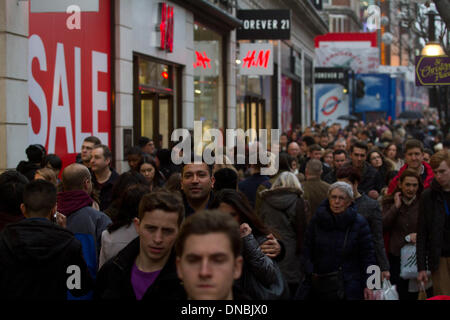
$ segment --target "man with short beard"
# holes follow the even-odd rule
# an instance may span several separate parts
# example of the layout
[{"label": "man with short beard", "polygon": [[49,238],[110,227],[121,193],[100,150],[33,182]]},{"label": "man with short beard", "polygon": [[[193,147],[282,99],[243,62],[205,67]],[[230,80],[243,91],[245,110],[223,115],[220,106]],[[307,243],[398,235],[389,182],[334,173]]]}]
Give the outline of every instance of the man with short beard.
[{"label": "man with short beard", "polygon": [[207,209],[209,204],[212,202],[213,196],[212,190],[213,190],[215,180],[212,174],[212,168],[204,162],[196,163],[185,164],[182,169],[182,175],[181,186],[185,208],[185,213],[187,217],[200,210]]}]

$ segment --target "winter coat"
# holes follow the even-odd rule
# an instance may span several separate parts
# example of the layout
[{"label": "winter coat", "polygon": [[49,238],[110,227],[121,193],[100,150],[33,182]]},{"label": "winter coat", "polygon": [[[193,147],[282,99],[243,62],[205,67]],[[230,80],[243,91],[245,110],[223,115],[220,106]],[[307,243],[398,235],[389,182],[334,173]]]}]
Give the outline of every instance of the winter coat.
[{"label": "winter coat", "polygon": [[[243,243],[242,254],[244,261],[241,277],[235,281],[235,286],[253,299],[258,300],[265,299],[268,295],[272,300],[286,298],[288,298],[282,294],[288,292],[287,285],[284,281],[279,281],[284,279],[278,266],[273,260],[265,255],[260,249],[260,245],[268,239],[264,236],[259,236],[255,237],[253,232],[242,239]],[[284,290],[280,290],[280,292],[274,292],[272,288],[277,288],[280,283],[284,286]],[[261,287],[265,287],[268,294],[261,293]],[[259,283],[259,285],[255,285],[255,281]]]},{"label": "winter coat", "polygon": [[358,186],[358,191],[362,194],[366,194],[370,192],[368,191],[375,190],[380,193],[381,190],[384,186],[383,178],[382,176],[374,167],[367,163],[364,163],[364,167],[361,176],[361,180]]},{"label": "winter coat", "polygon": [[[426,189],[430,186],[432,179],[433,181],[434,175],[433,170],[429,164],[423,161],[422,164],[424,167],[424,171],[422,175],[421,176],[424,188],[425,189]],[[387,194],[392,194],[396,188],[397,188],[400,177],[404,171],[409,167],[406,163],[399,171],[397,175],[393,178],[389,184],[387,192]]]},{"label": "winter coat", "polygon": [[306,208],[305,202],[302,197],[302,191],[292,188],[278,188],[262,192],[261,196],[262,200],[260,212],[260,217],[266,225],[276,230],[280,235],[281,240],[283,241],[286,249],[286,253],[284,259],[279,262],[279,266],[285,278],[288,283],[297,283],[301,280],[300,259],[300,254],[304,232],[306,228],[309,214],[309,208]]},{"label": "winter coat", "polygon": [[[357,213],[354,205],[349,206],[346,211],[339,215],[335,215],[331,212],[328,199],[319,208],[311,220],[306,231],[305,241],[302,256],[302,267],[306,276],[296,295],[296,299],[305,299],[311,291],[311,277],[312,273],[321,274],[336,272],[341,264],[343,272],[345,295],[346,300],[360,300],[364,299],[364,291],[368,276],[366,272],[368,267],[376,264],[375,254],[373,246],[373,241],[368,222],[363,216]],[[350,226],[344,256],[342,251],[346,232]]]},{"label": "winter coat", "polygon": [[81,243],[83,247],[83,252],[84,258],[93,276],[96,274],[98,267],[98,261],[101,245],[101,234],[112,222],[110,218],[102,212],[98,211],[91,207],[92,201],[87,193],[79,190],[58,193],[57,202],[57,210],[67,217],[67,229],[75,234],[75,236]]},{"label": "winter coat", "polygon": [[305,200],[307,200],[310,206],[312,215],[315,213],[320,205],[328,196],[329,184],[317,178],[315,179],[308,179],[302,183],[303,188],[304,192],[303,196]]},{"label": "winter coat", "polygon": [[0,232],[9,224],[18,222],[24,219],[24,217],[21,213],[20,215],[7,213],[8,212],[0,212]]},{"label": "winter coat", "polygon": [[377,262],[381,269],[381,271],[389,271],[390,268],[388,259],[386,253],[383,236],[383,222],[381,213],[381,209],[380,205],[378,201],[371,198],[366,195],[361,195],[361,197],[355,199],[355,207],[358,213],[365,217],[369,224],[372,236],[376,258]]},{"label": "winter coat", "polygon": [[246,196],[253,208],[254,206],[255,208],[256,195],[258,187],[262,184],[266,184],[264,185],[269,189],[271,185],[269,181],[269,177],[265,175],[261,175],[260,173],[255,173],[253,175],[238,183],[238,187],[239,191],[243,192]]},{"label": "winter coat", "polygon": [[67,283],[68,279],[73,273],[68,273],[69,266],[78,266],[80,271],[80,289],[71,289],[70,293],[75,296],[80,296],[89,292],[94,287],[82,254],[82,248],[80,243],[69,230],[64,229],[44,218],[32,218],[23,220],[17,223],[9,224],[0,235],[0,300],[8,299],[33,300],[66,300],[68,290]]},{"label": "winter coat", "polygon": [[391,199],[384,200],[383,207],[383,228],[390,234],[389,247],[389,253],[395,256],[399,257],[403,246],[407,244],[405,238],[408,234],[417,233],[419,208],[419,199],[417,196],[410,205],[406,205],[403,201],[399,209],[395,208],[394,199],[392,196]]},{"label": "winter coat", "polygon": [[111,172],[111,176],[110,177],[105,183],[101,184],[98,183],[95,174],[92,174],[92,184],[95,191],[99,192],[99,197],[100,203],[99,201],[100,211],[103,211],[102,212],[108,208],[114,199],[112,199],[112,192],[114,184],[117,180],[119,178],[119,174],[112,168],[110,168]]},{"label": "winter coat", "polygon": [[418,230],[417,235],[417,241],[416,245],[417,249],[417,260],[418,270],[421,271],[429,270],[433,272],[437,270],[439,266],[439,262],[441,255],[443,243],[444,229],[446,214],[444,204],[445,198],[443,190],[434,178],[429,189],[424,190],[421,196],[419,204]]},{"label": "winter coat", "polygon": [[[94,300],[136,300],[136,296],[131,281],[131,276],[132,268],[139,253],[140,249],[140,240],[138,236],[113,258],[106,262],[99,271],[94,292]],[[181,284],[181,280],[177,276],[175,260],[175,253],[172,252],[167,262],[153,283],[147,290],[142,299],[150,301],[159,300],[185,300],[186,296],[184,288]]]}]

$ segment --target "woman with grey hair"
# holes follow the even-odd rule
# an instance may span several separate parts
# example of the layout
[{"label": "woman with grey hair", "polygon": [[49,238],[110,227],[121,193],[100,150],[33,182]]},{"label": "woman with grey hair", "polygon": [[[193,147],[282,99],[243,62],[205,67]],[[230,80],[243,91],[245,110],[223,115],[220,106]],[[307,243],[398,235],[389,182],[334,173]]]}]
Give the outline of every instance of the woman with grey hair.
[{"label": "woman with grey hair", "polygon": [[291,296],[295,294],[302,276],[300,266],[300,255],[303,243],[304,235],[309,218],[309,207],[307,203],[303,198],[303,189],[296,175],[290,172],[286,171],[281,173],[272,185],[271,189],[261,192],[261,206],[259,211],[259,215],[265,224],[277,231],[284,243],[286,252],[284,259],[279,262],[280,269],[289,285]]},{"label": "woman with grey hair", "polygon": [[328,199],[323,202],[311,220],[306,232],[301,261],[302,272],[306,275],[296,295],[296,299],[335,300],[371,300],[374,294],[367,287],[368,275],[366,271],[369,266],[376,264],[375,256],[370,228],[366,219],[357,213],[353,203],[353,188],[345,182],[336,182],[330,186],[328,193]]}]

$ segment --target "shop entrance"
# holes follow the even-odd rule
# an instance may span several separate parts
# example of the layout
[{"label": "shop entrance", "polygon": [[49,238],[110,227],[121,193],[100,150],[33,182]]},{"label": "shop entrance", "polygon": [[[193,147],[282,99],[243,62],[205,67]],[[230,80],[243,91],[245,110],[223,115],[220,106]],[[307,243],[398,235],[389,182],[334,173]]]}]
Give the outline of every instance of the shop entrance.
[{"label": "shop entrance", "polygon": [[141,93],[140,98],[141,134],[142,136],[153,137],[156,148],[168,148],[169,146],[170,135],[173,130],[173,96],[171,95],[159,93]]},{"label": "shop entrance", "polygon": [[244,102],[245,116],[245,131],[251,128],[256,130],[258,137],[259,133],[259,129],[266,129],[265,104],[265,100],[259,97],[253,96],[245,96]]},{"label": "shop entrance", "polygon": [[144,136],[153,139],[156,148],[170,148],[172,145],[170,138],[175,125],[181,126],[181,93],[181,68],[177,65],[139,54],[135,54],[133,58],[134,76],[134,115],[133,119],[134,131],[134,141],[138,140],[140,136]]}]

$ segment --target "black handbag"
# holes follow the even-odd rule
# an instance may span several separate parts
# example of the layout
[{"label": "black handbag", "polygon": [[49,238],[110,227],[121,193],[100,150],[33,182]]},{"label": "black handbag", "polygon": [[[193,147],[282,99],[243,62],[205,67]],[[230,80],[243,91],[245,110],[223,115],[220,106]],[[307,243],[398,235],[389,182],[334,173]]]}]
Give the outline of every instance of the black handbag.
[{"label": "black handbag", "polygon": [[[324,274],[317,274],[313,273],[311,277],[311,286],[313,297],[320,300],[345,300],[345,291],[343,275],[343,269],[341,264],[338,268],[338,271],[333,272]],[[343,248],[343,257],[345,249],[349,232],[351,228],[351,225],[346,232]]]}]

